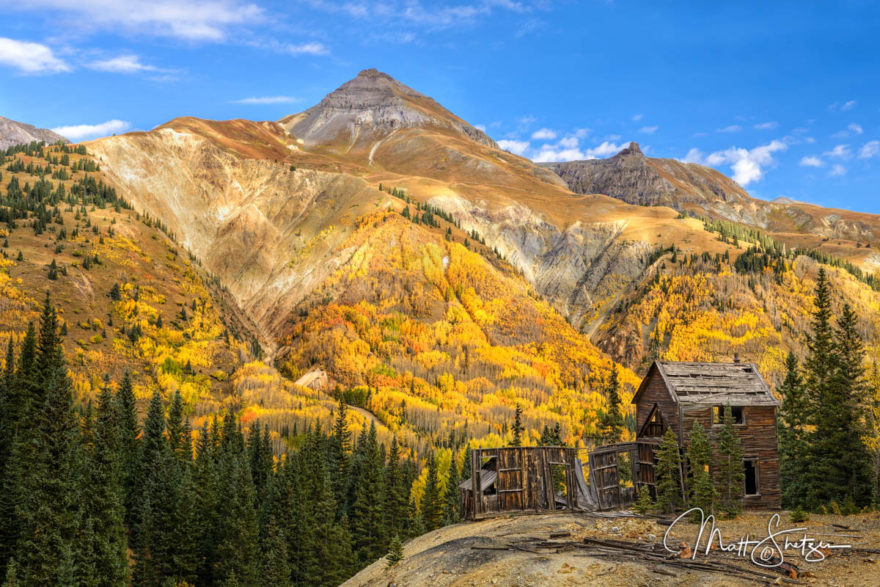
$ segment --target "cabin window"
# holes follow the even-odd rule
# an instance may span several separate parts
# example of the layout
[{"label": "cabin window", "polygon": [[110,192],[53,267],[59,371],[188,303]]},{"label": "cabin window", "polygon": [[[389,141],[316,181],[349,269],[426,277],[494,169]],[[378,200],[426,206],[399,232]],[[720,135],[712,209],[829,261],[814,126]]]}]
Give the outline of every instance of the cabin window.
[{"label": "cabin window", "polygon": [[743,463],[744,465],[745,478],[744,483],[744,495],[749,496],[758,495],[757,459],[744,459]]},{"label": "cabin window", "polygon": [[[731,413],[735,424],[740,425],[744,424],[744,408],[741,406],[730,406]],[[713,421],[713,425],[719,425],[723,423],[724,411],[727,406],[715,406],[713,412],[714,416]]]}]

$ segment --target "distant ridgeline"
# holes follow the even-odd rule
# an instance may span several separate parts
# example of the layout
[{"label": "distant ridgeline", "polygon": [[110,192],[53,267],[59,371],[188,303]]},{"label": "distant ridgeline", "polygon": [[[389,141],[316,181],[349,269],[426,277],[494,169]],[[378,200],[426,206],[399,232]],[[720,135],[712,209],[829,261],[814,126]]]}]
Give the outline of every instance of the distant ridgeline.
[{"label": "distant ridgeline", "polygon": [[[789,249],[758,229],[728,221],[701,218],[707,231],[717,233],[720,241],[738,246],[742,243],[754,243],[736,260],[735,267],[739,273],[755,273],[771,267],[777,275],[785,271],[784,259],[794,259],[801,255],[809,257],[820,263],[843,269],[876,291],[880,291],[880,278],[874,274],[867,274],[860,268],[850,262],[825,252],[807,248]],[[871,248],[870,243],[866,243],[865,248]]]}]

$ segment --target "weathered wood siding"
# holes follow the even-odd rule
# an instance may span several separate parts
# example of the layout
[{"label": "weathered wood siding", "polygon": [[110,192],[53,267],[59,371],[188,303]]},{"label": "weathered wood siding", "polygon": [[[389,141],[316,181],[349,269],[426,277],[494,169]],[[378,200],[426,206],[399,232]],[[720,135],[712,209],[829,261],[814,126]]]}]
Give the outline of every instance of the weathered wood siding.
[{"label": "weathered wood siding", "polygon": [[[744,507],[759,509],[776,509],[780,507],[780,483],[778,467],[778,448],[776,418],[776,408],[772,406],[744,406],[744,419],[742,425],[736,425],[736,429],[741,440],[745,459],[756,459],[758,490],[759,496],[745,496],[743,500]],[[689,446],[689,438],[694,422],[699,420],[709,434],[714,444],[721,427],[713,424],[713,406],[682,404],[682,422],[685,433],[682,446]]]},{"label": "weathered wood siding", "polygon": [[[469,489],[462,492],[461,503],[468,518],[473,519],[507,512],[555,510],[559,509],[554,483],[553,466],[560,467],[564,474],[560,480],[564,488],[562,499],[567,509],[573,510],[578,507],[577,479],[574,470],[577,460],[576,449],[563,447],[506,447],[486,449],[472,449],[471,454],[471,463],[474,473]],[[485,495],[481,488],[482,461],[489,457],[495,457],[497,477],[494,495]]]},{"label": "weathered wood siding", "polygon": [[636,432],[640,431],[647,420],[656,403],[666,425],[671,427],[677,436],[681,439],[681,431],[679,427],[678,410],[677,403],[666,386],[664,380],[656,368],[652,366],[647,375],[644,390],[638,401],[636,413]]}]

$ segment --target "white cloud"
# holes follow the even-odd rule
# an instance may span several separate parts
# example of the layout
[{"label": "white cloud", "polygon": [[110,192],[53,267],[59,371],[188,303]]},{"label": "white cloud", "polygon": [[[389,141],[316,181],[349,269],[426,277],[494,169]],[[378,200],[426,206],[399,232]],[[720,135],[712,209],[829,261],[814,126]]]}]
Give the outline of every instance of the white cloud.
[{"label": "white cloud", "polygon": [[740,132],[743,128],[739,125],[729,125],[729,126],[718,129],[717,133],[718,132],[725,133],[733,133]]},{"label": "white cloud", "polygon": [[850,150],[849,145],[845,144],[840,144],[835,146],[832,150],[824,152],[823,155],[827,157],[846,159],[850,158],[852,154]]},{"label": "white cloud", "polygon": [[0,37],[0,65],[12,67],[26,73],[54,73],[70,71],[70,66],[55,56],[52,50],[47,46],[41,44]]},{"label": "white cloud", "polygon": [[478,124],[474,125],[474,127],[481,131],[485,133],[487,130],[486,126],[481,124]]},{"label": "white cloud", "polygon": [[67,17],[65,24],[82,29],[96,28],[100,29],[170,37],[192,41],[222,41],[226,39],[230,29],[264,20],[263,10],[255,4],[236,0],[161,0],[139,1],[113,0],[29,0],[20,4],[16,9],[38,11],[44,14],[52,14],[53,19],[58,20]]},{"label": "white cloud", "polygon": [[73,141],[79,141],[85,139],[95,138],[125,131],[130,127],[130,123],[117,119],[113,119],[105,122],[93,125],[84,124],[56,127],[51,130]]},{"label": "white cloud", "polygon": [[645,126],[641,128],[640,127],[639,132],[645,134],[652,134],[656,132],[659,128],[658,126]]},{"label": "white cloud", "polygon": [[853,109],[856,105],[858,103],[854,100],[850,100],[846,102],[841,106],[841,110],[846,111]]},{"label": "white cloud", "polygon": [[811,167],[822,167],[826,164],[817,156],[810,155],[812,156],[804,156],[800,161],[800,166]]},{"label": "white cloud", "polygon": [[232,101],[231,103],[251,105],[261,105],[276,104],[297,102],[297,98],[289,96],[266,96],[262,97],[251,97]]},{"label": "white cloud", "polygon": [[532,133],[531,138],[534,140],[552,140],[556,138],[557,134],[556,132],[550,129],[542,128]]},{"label": "white cloud", "polygon": [[579,128],[574,131],[573,135],[579,139],[582,139],[587,137],[591,131],[591,129],[587,128]]},{"label": "white cloud", "polygon": [[863,145],[859,151],[858,157],[864,159],[868,159],[873,158],[879,154],[880,154],[880,141],[872,140]]},{"label": "white cloud", "polygon": [[643,114],[637,114],[633,116],[632,115],[632,120],[636,122],[641,121],[643,118]]},{"label": "white cloud", "polygon": [[329,53],[329,51],[322,43],[316,42],[306,42],[308,43],[296,44],[288,44],[283,46],[282,52],[292,55],[325,55]]},{"label": "white cloud", "polygon": [[846,175],[847,171],[845,167],[839,164],[834,164],[828,174],[828,175],[833,177],[834,176],[841,176]]},{"label": "white cloud", "polygon": [[591,149],[587,149],[585,153],[587,157],[585,158],[594,158],[612,156],[630,145],[627,143],[616,144],[609,141],[604,141],[598,146]]},{"label": "white cloud", "polygon": [[582,151],[576,148],[571,149],[558,149],[550,145],[544,145],[538,153],[532,157],[533,161],[538,163],[545,162],[550,162],[571,161],[582,160],[587,158]]},{"label": "white cloud", "polygon": [[141,63],[138,56],[130,54],[125,54],[110,59],[97,61],[87,64],[89,68],[100,71],[116,73],[134,73],[146,71],[153,72],[160,71],[159,68]]},{"label": "white cloud", "polygon": [[691,148],[685,156],[681,160],[682,162],[691,163],[704,164],[705,159],[703,153],[697,148]]},{"label": "white cloud", "polygon": [[769,121],[764,123],[754,124],[754,128],[758,130],[771,130],[776,129],[779,125],[779,123],[775,121]]},{"label": "white cloud", "polygon": [[517,155],[523,155],[529,147],[530,145],[529,141],[508,140],[505,139],[497,141],[500,148],[508,151]]},{"label": "white cloud", "polygon": [[523,125],[527,125],[533,123],[537,120],[534,116],[530,115],[529,115],[522,117],[519,119],[519,123]]},{"label": "white cloud", "polygon": [[860,125],[855,123],[852,123],[848,125],[848,129],[856,134],[863,134],[863,129]]},{"label": "white cloud", "polygon": [[775,140],[767,144],[750,149],[733,147],[726,150],[713,152],[704,157],[698,149],[691,149],[682,161],[702,164],[716,167],[724,165],[730,166],[733,173],[732,178],[744,187],[763,178],[767,168],[775,166],[776,161],[772,154],[779,151],[785,151],[788,147],[783,141]]},{"label": "white cloud", "polygon": [[578,146],[579,140],[576,136],[571,136],[563,138],[559,141],[559,145],[566,148],[574,148]]}]

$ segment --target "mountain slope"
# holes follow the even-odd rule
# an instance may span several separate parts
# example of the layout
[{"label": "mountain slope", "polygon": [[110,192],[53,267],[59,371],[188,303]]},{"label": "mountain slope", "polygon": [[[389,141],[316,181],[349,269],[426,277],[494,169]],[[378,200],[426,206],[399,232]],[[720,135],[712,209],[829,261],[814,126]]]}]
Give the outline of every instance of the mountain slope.
[{"label": "mountain slope", "polygon": [[[628,367],[639,371],[651,357],[697,355],[707,360],[728,359],[735,350],[760,363],[775,378],[785,350],[800,348],[798,317],[809,310],[809,290],[816,263],[789,255],[785,271],[800,297],[786,306],[761,275],[737,272],[733,265],[750,247],[767,241],[762,235],[742,232],[742,223],[715,228],[664,205],[636,205],[602,194],[574,194],[549,170],[496,148],[435,102],[380,73],[367,70],[307,111],[275,122],[174,120],[153,131],[106,138],[89,144],[107,174],[134,208],[157,218],[214,274],[258,325],[261,340],[296,378],[322,369],[330,386],[371,386],[371,369],[395,369],[387,389],[403,387],[408,373],[442,396],[442,372],[455,373],[460,350],[450,354],[427,373],[412,365],[400,372],[397,354],[375,343],[394,333],[357,329],[356,313],[376,322],[397,321],[386,309],[393,306],[406,320],[426,321],[400,300],[398,282],[411,270],[389,258],[387,252],[410,242],[407,255],[421,259],[417,242],[430,243],[436,237],[420,228],[437,226],[450,231],[439,244],[468,241],[481,260],[481,274],[491,274],[499,256],[575,329]],[[719,173],[696,165],[647,158],[635,146],[611,160],[592,164],[606,186],[621,184],[633,188],[633,202],[690,206],[704,216],[726,216],[710,212],[716,207],[741,221],[763,205]],[[852,241],[836,241],[799,229],[771,234],[790,251],[797,246],[868,265],[875,250]],[[708,285],[682,282],[681,304],[663,313],[663,295],[676,285],[660,278],[671,265],[670,279],[702,264]],[[404,214],[422,221],[407,238],[385,228],[387,220],[369,220],[376,214]],[[865,281],[843,288],[848,300],[874,304],[878,296]],[[304,331],[330,332],[343,323],[345,336],[321,351],[322,338],[310,339]],[[581,376],[594,391],[610,364],[602,359]],[[670,330],[669,315],[687,307],[687,322],[701,328]],[[454,303],[445,293],[412,274],[404,282]],[[352,349],[367,349],[368,360],[355,367],[339,359]],[[761,325],[760,343],[742,338],[745,324]],[[340,275],[358,274],[357,285],[340,289]],[[481,305],[493,304],[497,296],[476,290]],[[628,309],[645,303],[652,299],[635,320],[628,318]],[[518,393],[546,393],[546,380]],[[553,384],[556,389],[579,389],[569,378]],[[384,307],[376,293],[388,289],[391,300]],[[779,304],[782,309],[771,316],[764,304]],[[878,327],[865,323],[873,343]],[[510,387],[493,374],[492,386]],[[417,352],[430,351],[442,337]],[[520,320],[535,313],[524,308]],[[437,317],[449,308],[436,306]]]},{"label": "mountain slope", "polygon": [[36,142],[43,142],[49,144],[60,142],[69,142],[64,137],[47,129],[41,129],[29,124],[14,121],[4,117],[0,116],[0,149],[5,149],[11,146]]}]

